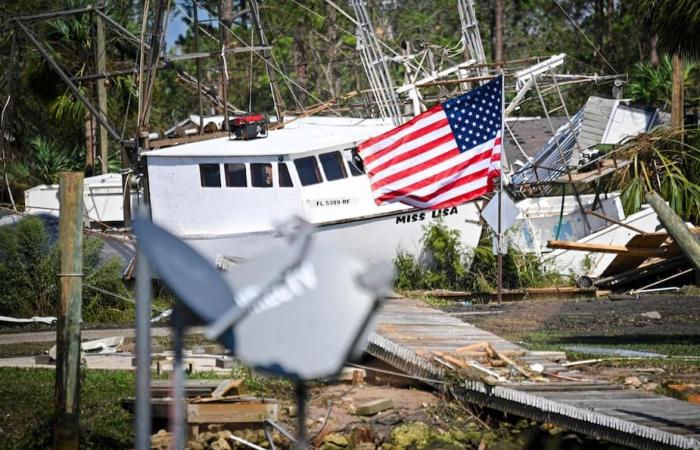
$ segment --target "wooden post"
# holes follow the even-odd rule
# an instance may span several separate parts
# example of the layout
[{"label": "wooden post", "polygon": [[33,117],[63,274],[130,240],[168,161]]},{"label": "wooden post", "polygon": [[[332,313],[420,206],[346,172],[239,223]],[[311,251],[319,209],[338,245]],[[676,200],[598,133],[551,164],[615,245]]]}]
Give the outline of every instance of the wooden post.
[{"label": "wooden post", "polygon": [[682,57],[675,53],[672,57],[672,64],[673,68],[672,77],[672,103],[671,126],[672,130],[683,130],[685,113],[684,100],[684,85],[683,62]]},{"label": "wooden post", "polygon": [[[102,17],[96,14],[95,16],[96,24],[95,32],[96,40],[96,73],[103,74],[107,71],[106,66],[106,55],[105,34],[104,25]],[[98,136],[101,164],[101,174],[108,174],[108,133],[106,128],[102,125],[98,125]],[[99,78],[96,82],[96,91],[98,103],[98,108],[101,114],[107,117],[107,95],[105,83],[105,78]],[[98,1],[98,8],[104,9],[104,0]]]},{"label": "wooden post", "polygon": [[700,245],[681,218],[677,216],[658,194],[651,192],[646,195],[646,200],[652,207],[657,214],[659,221],[673,238],[683,253],[691,263],[695,269],[697,274],[700,270]]},{"label": "wooden post", "polygon": [[59,280],[60,284],[60,300],[58,305],[55,408],[56,417],[55,434],[55,449],[79,449],[79,418],[81,317],[82,299],[83,241],[83,174],[79,172],[61,172],[60,177],[60,186],[59,190],[60,202],[59,236],[60,264]]}]

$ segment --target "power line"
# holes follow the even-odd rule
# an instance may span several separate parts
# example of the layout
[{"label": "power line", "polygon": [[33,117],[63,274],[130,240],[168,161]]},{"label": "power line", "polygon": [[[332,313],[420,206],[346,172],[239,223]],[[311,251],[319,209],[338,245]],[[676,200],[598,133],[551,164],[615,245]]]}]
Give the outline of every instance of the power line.
[{"label": "power line", "polygon": [[566,11],[557,0],[552,0],[559,8],[576,29],[583,37],[592,49],[599,55],[615,74],[619,74],[603,54],[588,37],[582,29],[578,25],[569,15]]}]

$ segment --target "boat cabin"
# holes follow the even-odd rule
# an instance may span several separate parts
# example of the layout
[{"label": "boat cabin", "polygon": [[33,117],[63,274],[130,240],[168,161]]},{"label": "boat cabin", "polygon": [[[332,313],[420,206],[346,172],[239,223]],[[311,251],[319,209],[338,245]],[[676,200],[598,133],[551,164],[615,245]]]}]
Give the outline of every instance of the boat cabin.
[{"label": "boat cabin", "polygon": [[253,233],[272,229],[276,223],[296,214],[315,224],[332,223],[406,209],[404,205],[377,206],[372,199],[369,182],[356,155],[356,147],[360,142],[390,129],[391,125],[378,120],[316,117],[298,120],[279,130],[271,131],[268,137],[245,141],[221,138],[202,141],[146,152],[148,182],[153,221],[184,237]]}]

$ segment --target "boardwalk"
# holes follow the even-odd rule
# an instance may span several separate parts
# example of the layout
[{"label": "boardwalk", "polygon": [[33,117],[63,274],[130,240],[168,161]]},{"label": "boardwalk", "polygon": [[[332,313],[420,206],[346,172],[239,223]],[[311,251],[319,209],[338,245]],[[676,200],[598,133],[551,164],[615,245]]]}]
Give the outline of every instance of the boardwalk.
[{"label": "boardwalk", "polygon": [[370,339],[369,353],[401,370],[414,375],[433,379],[443,377],[447,369],[433,361],[430,356],[437,352],[450,352],[466,345],[487,341],[500,351],[523,352],[523,356],[516,358],[525,365],[540,362],[546,371],[567,378],[578,378],[583,381],[562,381],[552,377],[550,382],[502,382],[494,386],[470,379],[462,379],[455,392],[464,399],[486,407],[540,421],[550,422],[569,429],[621,444],[648,450],[668,448],[700,449],[700,406],[674,399],[640,391],[627,389],[607,382],[590,379],[530,353],[510,342],[415,300],[393,299],[385,302],[378,318],[378,330]]}]

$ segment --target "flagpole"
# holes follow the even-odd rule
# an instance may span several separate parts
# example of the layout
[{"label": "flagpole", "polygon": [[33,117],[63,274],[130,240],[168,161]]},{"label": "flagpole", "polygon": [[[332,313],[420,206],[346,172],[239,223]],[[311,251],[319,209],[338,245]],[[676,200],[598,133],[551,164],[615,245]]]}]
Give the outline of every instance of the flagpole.
[{"label": "flagpole", "polygon": [[498,205],[497,256],[498,272],[497,301],[500,306],[502,301],[503,279],[502,231],[502,203],[503,181],[503,171],[504,167],[503,162],[503,157],[505,149],[505,141],[504,137],[505,123],[505,80],[503,68],[501,66],[501,146],[499,176]]}]

